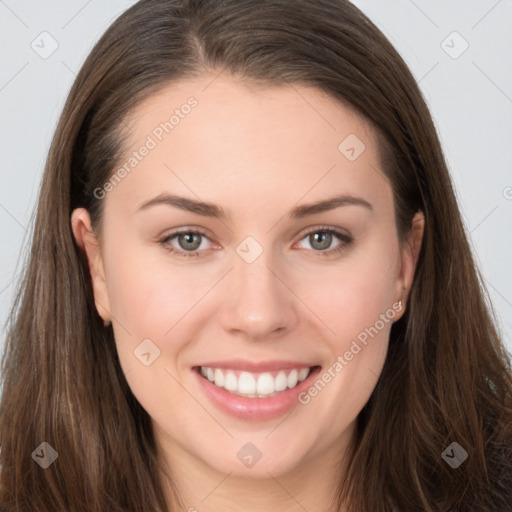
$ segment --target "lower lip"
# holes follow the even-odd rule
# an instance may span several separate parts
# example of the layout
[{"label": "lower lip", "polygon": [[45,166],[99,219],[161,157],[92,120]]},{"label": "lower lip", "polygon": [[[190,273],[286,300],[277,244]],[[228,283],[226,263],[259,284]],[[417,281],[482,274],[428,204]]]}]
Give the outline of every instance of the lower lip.
[{"label": "lower lip", "polygon": [[192,369],[199,381],[199,384],[204,392],[218,409],[239,419],[261,421],[268,420],[282,416],[298,405],[299,406],[298,395],[309,387],[313,379],[320,371],[320,367],[314,367],[306,379],[293,388],[280,392],[272,397],[266,398],[248,398],[232,394],[228,391],[215,385],[201,375],[197,369]]}]

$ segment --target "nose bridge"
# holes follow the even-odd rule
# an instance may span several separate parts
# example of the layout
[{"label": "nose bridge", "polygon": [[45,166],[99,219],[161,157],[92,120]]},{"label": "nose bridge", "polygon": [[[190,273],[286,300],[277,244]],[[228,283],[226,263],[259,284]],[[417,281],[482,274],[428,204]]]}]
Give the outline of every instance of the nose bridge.
[{"label": "nose bridge", "polygon": [[281,332],[290,329],[295,325],[297,318],[293,296],[276,275],[280,273],[275,267],[271,249],[264,250],[260,244],[256,245],[254,240],[246,240],[237,247],[231,281],[229,285],[232,291],[224,306],[225,310],[223,316],[224,327],[229,330],[242,331],[248,336],[255,339],[269,336],[277,331]]}]

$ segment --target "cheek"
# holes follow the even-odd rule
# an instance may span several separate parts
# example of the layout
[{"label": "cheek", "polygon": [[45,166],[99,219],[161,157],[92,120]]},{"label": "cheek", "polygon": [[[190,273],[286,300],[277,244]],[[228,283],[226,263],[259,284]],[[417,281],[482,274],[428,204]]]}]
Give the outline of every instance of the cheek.
[{"label": "cheek", "polygon": [[127,243],[111,247],[106,263],[111,308],[114,320],[113,325],[118,356],[131,391],[152,417],[164,419],[190,401],[177,382],[182,376],[177,369],[177,362],[183,349],[194,335],[195,325],[187,321],[193,317],[194,309],[211,285],[202,273],[171,263],[164,249]]},{"label": "cheek", "polygon": [[329,301],[322,296],[318,296],[318,302],[324,301],[323,306],[318,304],[318,311],[322,311],[324,321],[331,331],[324,341],[328,346],[328,357],[318,377],[300,399],[308,409],[309,416],[317,418],[320,431],[318,439],[331,440],[351,424],[368,401],[380,376],[387,354],[389,334],[396,312],[390,301],[390,286],[386,280],[378,280],[370,276],[348,277],[341,283],[331,285]]},{"label": "cheek", "polygon": [[294,286],[300,287],[300,295],[306,305],[319,316],[332,335],[332,346],[339,351],[343,351],[348,343],[366,329],[374,324],[386,312],[394,316],[392,307],[399,268],[396,263],[399,261],[397,248],[392,244],[375,244],[374,248],[355,251],[346,257],[333,264],[316,267],[314,272],[303,272]]},{"label": "cheek", "polygon": [[153,336],[161,338],[182,318],[190,312],[216,280],[212,270],[204,270],[193,264],[175,264],[164,248],[156,246],[144,246],[133,244],[129,250],[119,251],[113,248],[107,270],[109,281],[109,295],[113,315],[121,322],[125,324],[127,330],[145,337]]},{"label": "cheek", "polygon": [[[396,279],[399,271],[397,245],[382,243],[369,250],[352,254],[334,267],[324,267],[303,281],[302,298],[319,317],[328,329],[325,339],[328,346],[329,359],[311,393],[304,396],[304,404],[321,393],[322,397],[313,406],[316,414],[321,415],[327,411],[338,418],[341,426],[355,417],[370,397],[380,374],[386,358],[390,328],[397,315],[393,303]],[[332,424],[326,417],[326,424]]]},{"label": "cheek", "polygon": [[365,277],[357,277],[347,278],[336,287],[330,289],[329,300],[324,296],[318,298],[322,303],[318,307],[324,321],[331,333],[326,339],[329,344],[329,351],[331,355],[331,363],[339,362],[342,366],[335,368],[342,377],[344,391],[355,390],[354,397],[367,395],[375,381],[374,376],[379,375],[386,356],[389,332],[396,313],[389,300],[390,292],[388,283]]}]

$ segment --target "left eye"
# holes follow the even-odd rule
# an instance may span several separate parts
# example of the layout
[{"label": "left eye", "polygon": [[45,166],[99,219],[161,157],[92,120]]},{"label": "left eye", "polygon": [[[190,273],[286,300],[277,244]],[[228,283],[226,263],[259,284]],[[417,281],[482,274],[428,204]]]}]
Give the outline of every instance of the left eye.
[{"label": "left eye", "polygon": [[[317,252],[328,252],[340,250],[343,246],[348,244],[351,242],[351,238],[347,235],[331,229],[317,229],[306,234],[302,239],[308,242],[309,246],[307,249],[311,249]],[[337,239],[343,242],[333,249],[332,244]]]},{"label": "left eye", "polygon": [[[202,249],[205,249],[203,242],[208,239],[204,233],[192,231],[186,231],[173,234],[167,237],[163,242],[171,244],[173,248],[170,250],[182,251],[188,253]],[[171,243],[174,240],[176,240],[178,247]]]}]

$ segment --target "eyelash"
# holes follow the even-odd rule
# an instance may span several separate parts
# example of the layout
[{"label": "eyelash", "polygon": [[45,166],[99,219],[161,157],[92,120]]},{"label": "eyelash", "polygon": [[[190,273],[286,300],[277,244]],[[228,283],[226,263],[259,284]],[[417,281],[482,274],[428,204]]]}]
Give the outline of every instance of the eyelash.
[{"label": "eyelash", "polygon": [[[348,248],[353,242],[353,237],[332,228],[320,226],[313,228],[302,235],[300,241],[314,233],[327,233],[335,236],[343,242],[335,248],[322,251],[312,251],[323,256],[329,256],[336,253],[339,253]],[[201,235],[208,239],[207,233],[199,229],[189,230],[191,229],[185,229],[183,230],[175,231],[159,241],[159,244],[163,246],[168,252],[187,258],[192,257],[199,257],[203,256],[202,251],[185,251],[177,249],[171,245],[169,245],[169,242],[181,234],[192,234]]]},{"label": "eyelash", "polygon": [[208,238],[207,233],[198,229],[191,230],[189,229],[185,229],[177,231],[170,234],[158,242],[169,252],[186,258],[193,257],[198,257],[202,256],[200,251],[196,251],[192,252],[179,250],[168,243],[175,238],[181,234],[195,234],[205,236],[203,237]]}]

